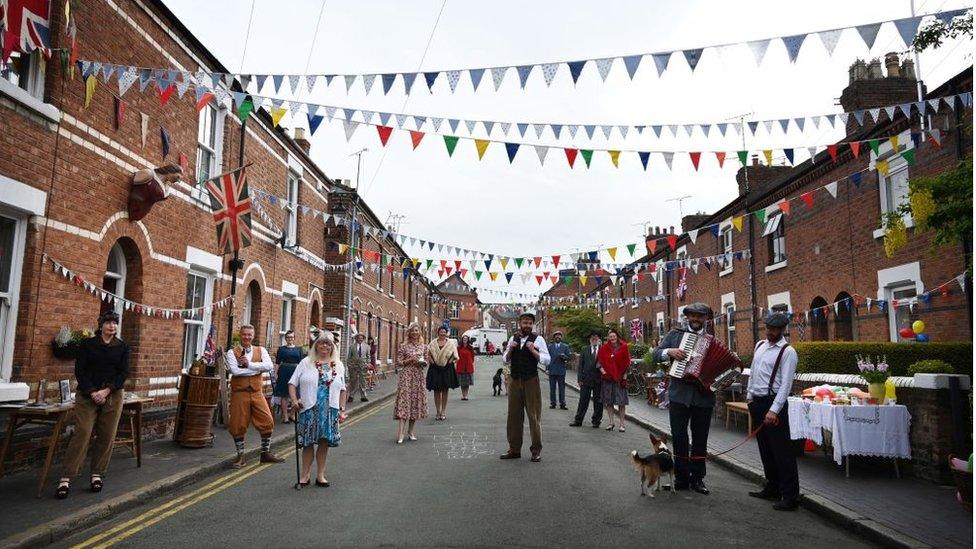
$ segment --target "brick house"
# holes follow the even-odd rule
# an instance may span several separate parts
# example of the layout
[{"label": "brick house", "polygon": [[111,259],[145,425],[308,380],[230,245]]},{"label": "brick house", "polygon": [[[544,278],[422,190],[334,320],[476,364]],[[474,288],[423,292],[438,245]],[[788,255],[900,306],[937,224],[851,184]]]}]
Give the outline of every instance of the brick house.
[{"label": "brick house", "polygon": [[[900,341],[898,330],[921,318],[932,341],[972,340],[972,283],[967,276],[964,289],[952,279],[965,272],[971,256],[971,246],[957,248],[935,247],[928,232],[915,232],[909,215],[904,218],[909,229],[908,244],[889,258],[884,253],[881,215],[907,199],[908,179],[941,173],[972,154],[972,108],[957,101],[953,110],[942,106],[937,113],[929,107],[929,124],[941,130],[941,147],[923,139],[918,146],[904,132],[920,130],[919,116],[882,116],[879,122],[855,126],[852,118],[845,141],[879,139],[878,154],[863,147],[856,158],[848,144],[838,145],[836,161],[825,151],[794,167],[760,165],[756,159],[736,174],[740,195],[713,214],[685,215],[673,249],[665,244],[626,269],[615,288],[608,279],[587,295],[609,323],[620,323],[625,330],[634,317],[645,321],[644,340],[653,345],[680,317],[684,304],[704,300],[718,313],[713,330],[739,353],[749,353],[761,331],[761,313],[778,308],[794,313],[789,336],[796,341],[843,340]],[[888,54],[887,76],[881,77],[880,62],[858,62],[851,66],[850,83],[840,98],[845,112],[916,101],[916,82],[911,67]],[[972,91],[971,67],[925,95],[926,100]],[[681,268],[648,270],[642,264],[673,261],[687,258],[698,265],[685,267],[687,290],[683,298],[676,296]],[[813,191],[813,207],[795,200],[787,216],[777,204]],[[733,261],[707,264],[694,259],[731,253]],[[661,242],[674,231],[658,229],[647,237]],[[951,281],[927,303],[917,297]],[[875,168],[877,160],[889,160],[888,174],[880,174]],[[755,296],[751,295],[749,280],[750,261],[755,271]],[[899,153],[915,148],[914,163],[909,164]],[[834,199],[822,187],[839,180]],[[867,169],[857,186],[847,176]],[[763,224],[751,213],[761,209],[767,213]],[[888,137],[902,135],[895,152]],[[741,232],[732,222],[742,216]],[[693,242],[688,233],[697,230],[697,238]],[[710,230],[718,223],[717,238]],[[878,300],[888,305],[880,310]]]},{"label": "brick house", "polygon": [[436,285],[437,290],[446,300],[450,300],[446,305],[446,316],[440,317],[449,322],[450,338],[458,338],[468,330],[479,325],[481,315],[479,305],[481,305],[477,293],[458,273],[454,273]]},{"label": "brick house", "polygon": [[[286,330],[295,328],[299,343],[306,343],[308,325],[322,326],[326,317],[354,318],[358,327],[378,337],[381,358],[387,360],[411,320],[430,326],[431,318],[443,318],[443,307],[433,283],[412,273],[375,271],[354,274],[353,316],[344,314],[346,278],[322,266],[350,261],[339,256],[334,240],[348,238],[345,227],[326,226],[322,218],[302,214],[302,206],[336,212],[351,190],[329,177],[309,158],[309,143],[297,129],[293,138],[263,110],[252,112],[243,124],[229,99],[212,100],[197,111],[194,94],[172,95],[163,106],[156,88],[130,89],[120,100],[114,87],[99,83],[89,106],[85,108],[85,84],[80,77],[68,78],[57,61],[16,53],[0,82],[0,401],[22,400],[35,394],[39,380],[48,380],[48,395],[57,394],[57,380],[73,379],[73,362],[54,358],[50,344],[61,327],[94,329],[99,312],[114,306],[121,313],[121,337],[133,347],[127,389],[155,399],[145,415],[146,437],[166,436],[172,428],[178,376],[203,349],[211,325],[216,328],[216,343],[223,347],[228,337],[228,314],[233,312],[235,325],[254,324],[259,342],[274,351]],[[148,67],[171,67],[184,71],[227,72],[161,1],[124,0],[117,2],[93,1],[74,9],[82,55],[87,59]],[[228,261],[217,249],[211,211],[204,190],[194,182],[237,168],[243,159],[251,188],[278,197],[280,206],[256,199],[252,245],[241,251],[242,268],[234,281]],[[184,175],[142,221],[130,221],[126,207],[134,171],[186,160]],[[134,303],[177,309],[203,307],[206,312],[189,318],[158,318],[103,301],[53,271],[44,254],[88,281]],[[11,457],[17,466],[34,460],[47,441],[46,429],[18,430]],[[52,47],[64,47],[64,13],[51,6]],[[391,241],[369,241],[365,248],[405,256]],[[383,227],[366,205],[361,205],[358,224]],[[234,283],[238,289],[233,307],[210,308],[228,297]],[[171,151],[163,156],[161,130],[168,133]]]}]

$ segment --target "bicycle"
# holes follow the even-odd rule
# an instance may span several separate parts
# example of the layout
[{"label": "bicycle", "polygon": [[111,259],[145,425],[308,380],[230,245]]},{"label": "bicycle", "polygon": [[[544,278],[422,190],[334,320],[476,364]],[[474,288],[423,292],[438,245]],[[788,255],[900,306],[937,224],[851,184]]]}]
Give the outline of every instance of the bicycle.
[{"label": "bicycle", "polygon": [[628,395],[633,397],[639,395],[646,394],[647,388],[647,380],[637,364],[632,364],[628,370],[626,375],[627,387],[627,391]]}]

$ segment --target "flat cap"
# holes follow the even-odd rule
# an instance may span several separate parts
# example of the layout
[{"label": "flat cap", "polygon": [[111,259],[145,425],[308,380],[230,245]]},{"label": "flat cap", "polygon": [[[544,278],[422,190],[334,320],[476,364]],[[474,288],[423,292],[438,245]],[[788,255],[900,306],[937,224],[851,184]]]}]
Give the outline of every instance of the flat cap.
[{"label": "flat cap", "polygon": [[712,314],[712,310],[707,304],[700,302],[696,302],[688,305],[683,309],[683,314],[687,315],[689,313],[695,314],[708,315]]},{"label": "flat cap", "polygon": [[520,314],[519,317],[520,321],[523,318],[529,318],[534,321],[536,320],[535,314],[533,312],[525,311]]},{"label": "flat cap", "polygon": [[561,330],[557,330],[552,333],[553,338],[556,335],[564,335],[562,331]]},{"label": "flat cap", "polygon": [[786,327],[789,323],[789,318],[787,314],[780,312],[771,312],[765,316],[764,320],[765,324],[772,327],[781,328]]}]

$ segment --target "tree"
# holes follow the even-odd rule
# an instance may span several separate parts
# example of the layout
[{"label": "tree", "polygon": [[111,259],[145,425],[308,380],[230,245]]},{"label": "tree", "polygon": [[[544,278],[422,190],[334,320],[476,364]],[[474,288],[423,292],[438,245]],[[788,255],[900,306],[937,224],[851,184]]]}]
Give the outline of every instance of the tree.
[{"label": "tree", "polygon": [[916,52],[921,52],[930,48],[939,48],[945,39],[954,39],[961,36],[967,36],[972,39],[973,23],[973,14],[971,10],[962,18],[958,17],[954,18],[947,24],[937,20],[932,22],[918,32],[913,40],[912,49]]},{"label": "tree", "polygon": [[602,337],[606,335],[609,327],[594,309],[586,308],[579,309],[566,309],[554,311],[554,324],[562,329],[564,333],[564,339],[575,352],[588,345],[590,333],[595,331],[600,333]]}]

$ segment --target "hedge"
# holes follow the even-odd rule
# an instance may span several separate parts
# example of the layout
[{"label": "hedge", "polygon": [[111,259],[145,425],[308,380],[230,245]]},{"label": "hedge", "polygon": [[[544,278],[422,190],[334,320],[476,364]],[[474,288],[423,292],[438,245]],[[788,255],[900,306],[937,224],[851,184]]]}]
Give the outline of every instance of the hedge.
[{"label": "hedge", "polygon": [[796,348],[798,356],[797,372],[844,374],[857,374],[856,356],[861,355],[875,361],[882,357],[886,357],[893,376],[908,376],[909,365],[921,360],[941,360],[951,365],[956,373],[973,375],[973,344],[968,342],[908,343],[874,342],[859,342],[800,342],[791,344]]}]

